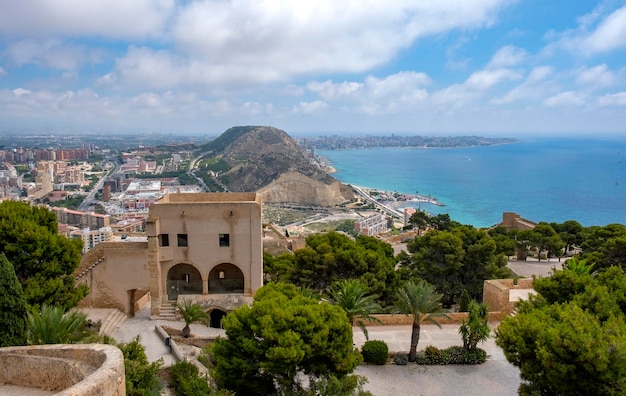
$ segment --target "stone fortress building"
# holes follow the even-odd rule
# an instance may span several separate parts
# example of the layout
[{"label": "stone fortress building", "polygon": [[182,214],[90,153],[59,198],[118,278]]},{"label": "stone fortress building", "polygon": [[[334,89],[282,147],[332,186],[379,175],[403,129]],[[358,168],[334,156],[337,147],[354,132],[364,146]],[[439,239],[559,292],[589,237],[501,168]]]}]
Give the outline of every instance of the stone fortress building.
[{"label": "stone fortress building", "polygon": [[91,293],[81,302],[82,306],[105,308],[116,308],[131,316],[147,299],[148,293],[151,300],[151,315],[157,317],[174,316],[174,305],[186,299],[202,304],[210,314],[212,327],[221,327],[221,317],[237,306],[250,303],[255,293],[262,285],[263,278],[262,233],[261,213],[262,199],[258,193],[170,193],[151,205],[146,225],[147,241],[102,242],[83,256],[77,278],[78,282],[88,284]]}]

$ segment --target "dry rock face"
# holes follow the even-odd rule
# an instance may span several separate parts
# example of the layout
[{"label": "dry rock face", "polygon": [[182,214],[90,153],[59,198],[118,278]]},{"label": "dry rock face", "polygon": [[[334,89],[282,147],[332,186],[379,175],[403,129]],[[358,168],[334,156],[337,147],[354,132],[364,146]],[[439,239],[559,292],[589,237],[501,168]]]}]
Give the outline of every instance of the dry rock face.
[{"label": "dry rock face", "polygon": [[286,202],[312,205],[333,206],[346,201],[353,197],[351,188],[339,182],[322,170],[311,156],[297,145],[295,141],[284,131],[272,127],[262,126],[231,127],[216,139],[204,146],[202,150],[208,153],[207,157],[228,163],[228,171],[217,172],[217,177],[221,183],[227,186],[230,191],[257,191],[263,195],[264,203]]}]

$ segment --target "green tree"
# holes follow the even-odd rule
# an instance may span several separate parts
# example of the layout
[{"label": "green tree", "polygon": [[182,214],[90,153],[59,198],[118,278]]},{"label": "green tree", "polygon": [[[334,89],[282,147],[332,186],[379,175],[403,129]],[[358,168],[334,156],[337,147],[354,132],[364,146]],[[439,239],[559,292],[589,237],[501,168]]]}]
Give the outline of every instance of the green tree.
[{"label": "green tree", "polygon": [[413,213],[409,219],[409,223],[415,227],[418,231],[418,235],[421,235],[421,230],[425,229],[429,225],[430,217],[427,212],[422,210],[418,210],[414,213]]},{"label": "green tree", "polygon": [[[626,276],[620,267],[613,267],[595,277],[585,273],[580,274],[571,270],[556,271],[551,277],[536,280],[538,296],[518,304],[518,313],[514,316],[503,319],[496,332],[496,342],[503,350],[507,359],[519,369],[523,381],[520,387],[520,394],[583,395],[587,394],[614,395],[626,393],[626,327],[625,323],[626,293]],[[543,294],[554,289],[564,291],[563,296],[556,293]]]},{"label": "green tree", "polygon": [[366,290],[358,280],[345,280],[331,290],[331,296],[323,301],[342,307],[345,312],[351,325],[357,325],[363,332],[367,340],[369,340],[366,322],[373,323],[382,323],[380,320],[372,315],[373,314],[382,312],[382,308],[376,301],[378,295],[368,295]]},{"label": "green tree", "polygon": [[530,231],[530,241],[536,249],[537,253],[537,259],[540,261],[542,257],[542,253],[544,251],[548,260],[551,256],[556,255],[561,256],[565,244],[549,223],[541,222]]},{"label": "green tree", "polygon": [[502,254],[507,257],[515,255],[516,244],[515,240],[505,227],[502,226],[498,226],[487,231],[496,244],[496,254]]},{"label": "green tree", "polygon": [[44,304],[61,306],[65,309],[73,307],[87,294],[89,288],[85,285],[76,286],[73,273],[80,263],[81,255],[81,241],[68,239],[64,236],[58,234],[55,214],[43,207],[33,207],[21,202],[5,201],[0,204],[0,250],[14,266],[16,274],[23,287],[24,296],[29,306],[37,307]]},{"label": "green tree", "polygon": [[329,232],[324,234],[317,234],[307,237],[307,247],[296,251],[294,255],[294,266],[288,273],[289,282],[299,286],[306,287],[319,292],[328,291],[334,283],[346,279],[358,279],[369,293],[379,295],[379,302],[383,305],[391,304],[395,290],[399,284],[399,277],[395,269],[397,262],[392,248],[389,244],[372,237],[360,236],[354,240],[345,235],[335,232]]},{"label": "green tree", "polygon": [[289,273],[293,270],[295,263],[295,256],[291,253],[285,253],[274,256],[264,251],[263,256],[263,266],[265,282],[287,282],[289,279]]},{"label": "green tree", "polygon": [[490,330],[488,323],[488,308],[486,304],[479,304],[472,300],[469,305],[469,309],[467,321],[463,320],[459,330],[462,337],[464,349],[468,351],[476,349],[479,342],[484,342],[489,338]]},{"label": "green tree", "polygon": [[557,223],[550,223],[553,228],[559,235],[562,240],[565,244],[565,250],[564,250],[566,254],[575,247],[580,247],[583,240],[582,237],[583,226],[575,220],[568,220],[561,224]]},{"label": "green tree", "polygon": [[138,336],[127,344],[122,344],[118,345],[122,352],[124,357],[126,380],[126,393],[130,396],[159,396],[163,387],[157,373],[163,364],[163,360],[161,359],[151,363],[146,356],[145,349],[140,342],[140,336]]},{"label": "green tree", "polygon": [[4,254],[0,254],[0,347],[20,345],[25,345],[27,338],[27,306],[22,292],[22,288],[15,274],[15,270]]},{"label": "green tree", "polygon": [[436,286],[438,292],[442,294],[444,306],[449,307],[453,304],[456,296],[460,295],[464,287],[461,279],[464,255],[463,240],[457,235],[449,231],[429,231],[425,236],[419,237],[408,243],[408,250],[413,253],[414,264],[417,269],[417,273],[419,277]]},{"label": "green tree", "polygon": [[209,316],[204,310],[202,306],[191,301],[186,299],[184,299],[182,304],[177,304],[176,306],[180,313],[183,318],[185,325],[182,331],[183,336],[187,339],[190,335],[190,324],[197,322],[207,323]]},{"label": "green tree", "polygon": [[29,332],[29,340],[31,344],[39,345],[42,344],[62,344],[78,342],[83,336],[82,331],[87,323],[87,318],[84,313],[73,310],[65,312],[62,307],[51,306],[44,304],[40,309],[34,308],[33,312],[28,314]]},{"label": "green tree", "polygon": [[308,388],[314,388],[320,383],[335,377],[341,379],[350,374],[362,359],[352,343],[352,329],[346,315],[340,307],[329,304],[320,304],[317,300],[301,295],[293,284],[268,284],[257,291],[252,306],[243,306],[233,311],[223,320],[227,338],[218,338],[213,347],[216,363],[212,373],[218,385],[243,395],[297,394],[304,391],[304,385],[300,382],[303,375],[308,376]]},{"label": "green tree", "polygon": [[452,231],[460,237],[463,243],[464,254],[462,260],[463,265],[459,272],[460,281],[463,288],[469,292],[471,297],[478,301],[482,301],[484,280],[489,279],[498,279],[510,277],[511,272],[507,265],[507,258],[502,254],[496,254],[497,248],[496,242],[487,232],[475,228],[471,226],[459,226]]},{"label": "green tree", "polygon": [[396,300],[394,304],[394,312],[406,315],[412,317],[412,329],[409,356],[409,361],[416,362],[417,346],[419,342],[421,326],[423,322],[435,323],[438,327],[442,326],[435,320],[442,317],[449,318],[446,314],[442,312],[441,303],[442,295],[436,292],[433,286],[422,279],[416,283],[409,281],[397,291]]}]

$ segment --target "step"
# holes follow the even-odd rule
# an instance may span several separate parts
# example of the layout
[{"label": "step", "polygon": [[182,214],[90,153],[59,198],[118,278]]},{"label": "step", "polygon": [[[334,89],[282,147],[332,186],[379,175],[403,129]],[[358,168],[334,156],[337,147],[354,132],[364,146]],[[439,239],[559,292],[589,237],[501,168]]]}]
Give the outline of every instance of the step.
[{"label": "step", "polygon": [[176,303],[169,302],[167,303],[161,303],[160,310],[159,318],[166,320],[176,321],[176,312],[177,308],[175,304]]},{"label": "step", "polygon": [[115,333],[120,328],[123,323],[127,318],[126,314],[116,309],[112,311],[102,323],[99,333],[102,335],[107,335],[112,337]]}]

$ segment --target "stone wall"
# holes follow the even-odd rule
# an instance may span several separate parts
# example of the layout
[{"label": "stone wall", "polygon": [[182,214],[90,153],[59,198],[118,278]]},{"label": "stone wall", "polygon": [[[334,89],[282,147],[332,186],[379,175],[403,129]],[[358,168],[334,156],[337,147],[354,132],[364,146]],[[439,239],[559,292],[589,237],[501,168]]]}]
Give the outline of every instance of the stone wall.
[{"label": "stone wall", "polygon": [[137,310],[136,301],[131,301],[133,294],[132,290],[141,289],[149,290],[149,280],[147,268],[147,242],[104,242],[95,246],[94,250],[85,255],[81,261],[80,269],[88,268],[93,260],[102,260],[77,279],[77,283],[83,283],[89,285],[90,293],[79,303],[79,307],[108,308],[115,308],[127,314],[131,314]]},{"label": "stone wall", "polygon": [[3,386],[11,386],[13,391],[18,386],[25,394],[29,394],[29,389],[35,389],[53,392],[61,396],[122,396],[126,395],[124,361],[122,353],[116,346],[100,344],[76,344],[72,345],[51,345],[14,347],[0,348],[0,394],[4,394],[2,390]]},{"label": "stone wall", "polygon": [[533,278],[518,278],[516,285],[513,279],[504,279],[488,280],[484,281],[483,294],[483,301],[487,304],[490,311],[498,311],[507,314],[512,311],[515,301],[512,301],[511,296],[511,290],[533,290]]}]

